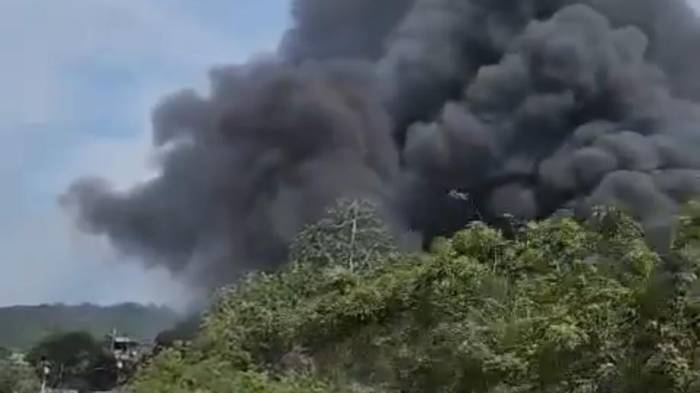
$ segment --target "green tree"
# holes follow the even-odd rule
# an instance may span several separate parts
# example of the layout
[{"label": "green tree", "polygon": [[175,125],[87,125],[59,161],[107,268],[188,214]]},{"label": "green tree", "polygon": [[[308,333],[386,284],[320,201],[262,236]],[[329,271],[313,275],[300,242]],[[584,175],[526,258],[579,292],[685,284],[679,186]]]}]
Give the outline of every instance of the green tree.
[{"label": "green tree", "polygon": [[379,214],[376,205],[366,200],[340,200],[336,205],[329,209],[324,218],[317,223],[307,226],[298,236],[291,249],[291,261],[325,265],[341,266],[350,270],[361,269],[379,259],[383,255],[396,250],[396,244]]},{"label": "green tree", "polygon": [[321,381],[310,376],[293,375],[278,377],[262,371],[242,370],[232,367],[226,360],[213,357],[209,357],[199,362],[194,363],[183,354],[180,349],[167,349],[160,354],[151,365],[148,372],[142,373],[133,382],[133,389],[138,392],[159,393],[204,393],[223,392],[250,393],[329,393],[327,385]]},{"label": "green tree", "polygon": [[[200,336],[189,345],[167,351],[141,372],[133,386],[136,392],[225,392],[233,390],[266,392],[296,391],[416,393],[431,392],[508,392],[589,393],[695,392],[700,390],[700,328],[700,286],[693,234],[698,224],[690,219],[681,220],[672,250],[660,256],[649,247],[639,224],[615,209],[598,209],[586,222],[561,217],[530,224],[508,236],[479,222],[447,239],[438,239],[428,253],[372,252],[366,263],[357,263],[356,255],[367,255],[367,251],[350,251],[347,233],[346,219],[326,220],[326,224],[313,226],[299,240],[292,264],[273,274],[256,274],[223,291],[207,316]],[[321,242],[343,246],[322,247]],[[372,250],[373,237],[366,238]]]},{"label": "green tree", "polygon": [[46,362],[51,370],[47,380],[49,386],[58,387],[90,389],[101,389],[113,387],[116,382],[116,365],[114,360],[90,334],[85,332],[71,332],[51,336],[43,340],[28,352],[27,359],[36,369],[41,369]]}]

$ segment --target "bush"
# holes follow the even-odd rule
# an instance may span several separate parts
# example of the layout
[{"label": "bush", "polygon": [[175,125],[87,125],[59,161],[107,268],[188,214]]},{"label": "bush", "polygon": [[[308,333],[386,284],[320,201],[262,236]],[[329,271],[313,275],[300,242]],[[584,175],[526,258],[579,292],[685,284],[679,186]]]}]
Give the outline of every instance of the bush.
[{"label": "bush", "polygon": [[39,391],[40,385],[31,367],[25,364],[15,363],[7,359],[0,359],[0,393],[35,393]]}]

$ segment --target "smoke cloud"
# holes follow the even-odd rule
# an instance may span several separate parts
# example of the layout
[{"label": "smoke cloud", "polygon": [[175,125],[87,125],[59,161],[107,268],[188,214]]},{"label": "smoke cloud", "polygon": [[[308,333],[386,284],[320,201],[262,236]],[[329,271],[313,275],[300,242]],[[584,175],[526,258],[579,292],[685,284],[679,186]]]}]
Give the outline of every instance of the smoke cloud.
[{"label": "smoke cloud", "polygon": [[[683,0],[384,0],[296,0],[291,8],[296,21],[273,58],[211,71],[211,93],[205,98],[185,90],[167,98],[153,111],[154,147],[161,153],[159,176],[126,192],[113,191],[105,180],[81,179],[72,186],[62,201],[76,212],[79,224],[88,232],[107,235],[119,250],[142,257],[148,263],[166,266],[198,285],[218,285],[249,269],[272,268],[284,261],[289,243],[303,225],[317,219],[339,196],[375,199],[399,229],[420,231],[426,238],[456,230],[479,215],[490,219],[506,213],[527,219],[546,217],[563,208],[584,213],[596,204],[613,204],[627,209],[651,230],[665,229],[680,204],[700,194],[700,39],[700,22]],[[469,198],[453,198],[452,189],[462,191]]]},{"label": "smoke cloud", "polygon": [[264,63],[214,70],[211,76],[213,88],[211,97],[203,99],[185,91],[166,99],[154,112],[154,144],[165,150],[160,163],[160,176],[125,193],[112,192],[101,180],[84,179],[72,187],[65,202],[79,210],[83,227],[95,233],[105,233],[121,251],[146,257],[150,263],[162,264],[199,282],[219,284],[241,270],[272,266],[285,258],[286,247],[304,223],[318,219],[328,205],[342,196],[370,198],[379,201],[388,199],[398,168],[398,150],[392,138],[390,119],[377,101],[368,72],[362,64],[305,64],[294,68],[280,63]]}]

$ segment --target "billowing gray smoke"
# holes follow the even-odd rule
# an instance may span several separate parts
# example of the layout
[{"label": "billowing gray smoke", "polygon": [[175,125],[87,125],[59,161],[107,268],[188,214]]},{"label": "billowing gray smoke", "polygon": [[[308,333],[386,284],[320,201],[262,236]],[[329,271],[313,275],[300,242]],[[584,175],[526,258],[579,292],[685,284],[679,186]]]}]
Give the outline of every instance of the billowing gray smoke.
[{"label": "billowing gray smoke", "polygon": [[[524,218],[545,217],[564,207],[584,212],[595,204],[614,204],[628,209],[651,229],[664,228],[680,204],[700,193],[700,23],[683,0],[296,0],[292,8],[297,24],[287,33],[275,59],[215,70],[211,72],[212,92],[207,98],[184,91],[165,100],[154,112],[154,145],[163,151],[160,176],[125,193],[112,191],[106,182],[89,178],[76,182],[63,201],[77,210],[80,224],[88,231],[107,235],[119,250],[144,257],[149,263],[161,264],[199,284],[216,285],[247,269],[274,267],[285,259],[288,244],[302,225],[314,220],[339,197],[362,197],[376,200],[396,225],[421,231],[428,237],[457,229],[472,219],[477,210],[488,218],[508,213]],[[451,189],[469,194],[469,201],[449,197]]]},{"label": "billowing gray smoke", "polygon": [[390,119],[379,103],[366,65],[345,63],[341,64],[306,64],[296,67],[276,63],[256,64],[212,71],[213,91],[209,99],[202,99],[189,92],[180,93],[168,99],[154,111],[154,144],[166,150],[161,163],[162,170],[159,177],[126,193],[112,192],[102,181],[84,180],[74,185],[67,202],[78,205],[86,228],[97,233],[107,233],[118,248],[128,253],[146,256],[148,262],[161,264],[205,282],[229,278],[238,271],[274,264],[284,259],[287,245],[304,223],[318,218],[330,202],[344,196],[373,198],[380,202],[389,198],[398,170],[398,151],[392,139]]}]

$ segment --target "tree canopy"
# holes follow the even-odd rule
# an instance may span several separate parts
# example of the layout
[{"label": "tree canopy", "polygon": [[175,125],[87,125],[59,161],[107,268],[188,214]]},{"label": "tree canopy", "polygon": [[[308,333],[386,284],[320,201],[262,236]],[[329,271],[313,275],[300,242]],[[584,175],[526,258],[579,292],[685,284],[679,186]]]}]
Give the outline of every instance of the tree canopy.
[{"label": "tree canopy", "polygon": [[109,389],[116,384],[116,364],[111,354],[107,353],[100,342],[96,341],[88,332],[69,332],[48,337],[35,346],[27,355],[27,361],[34,366],[38,373],[44,365],[49,365],[50,373],[47,377],[48,386],[97,390]]},{"label": "tree canopy", "polygon": [[[344,234],[350,214],[331,211],[330,217],[300,235],[291,263],[279,272],[255,274],[222,292],[206,317],[199,337],[188,345],[164,351],[139,373],[132,386],[136,393],[181,392],[384,392],[388,393],[459,392],[513,393],[518,392],[586,393],[687,392],[700,391],[700,324],[700,289],[697,239],[699,223],[691,209],[679,222],[672,249],[661,255],[650,248],[638,223],[615,209],[599,209],[586,221],[561,217],[528,224],[507,235],[482,223],[475,223],[451,237],[437,240],[428,253],[398,253],[391,247],[376,247],[377,235],[363,237],[359,244]],[[367,233],[385,233],[380,220],[366,219]],[[371,255],[360,264],[356,255]]]}]

